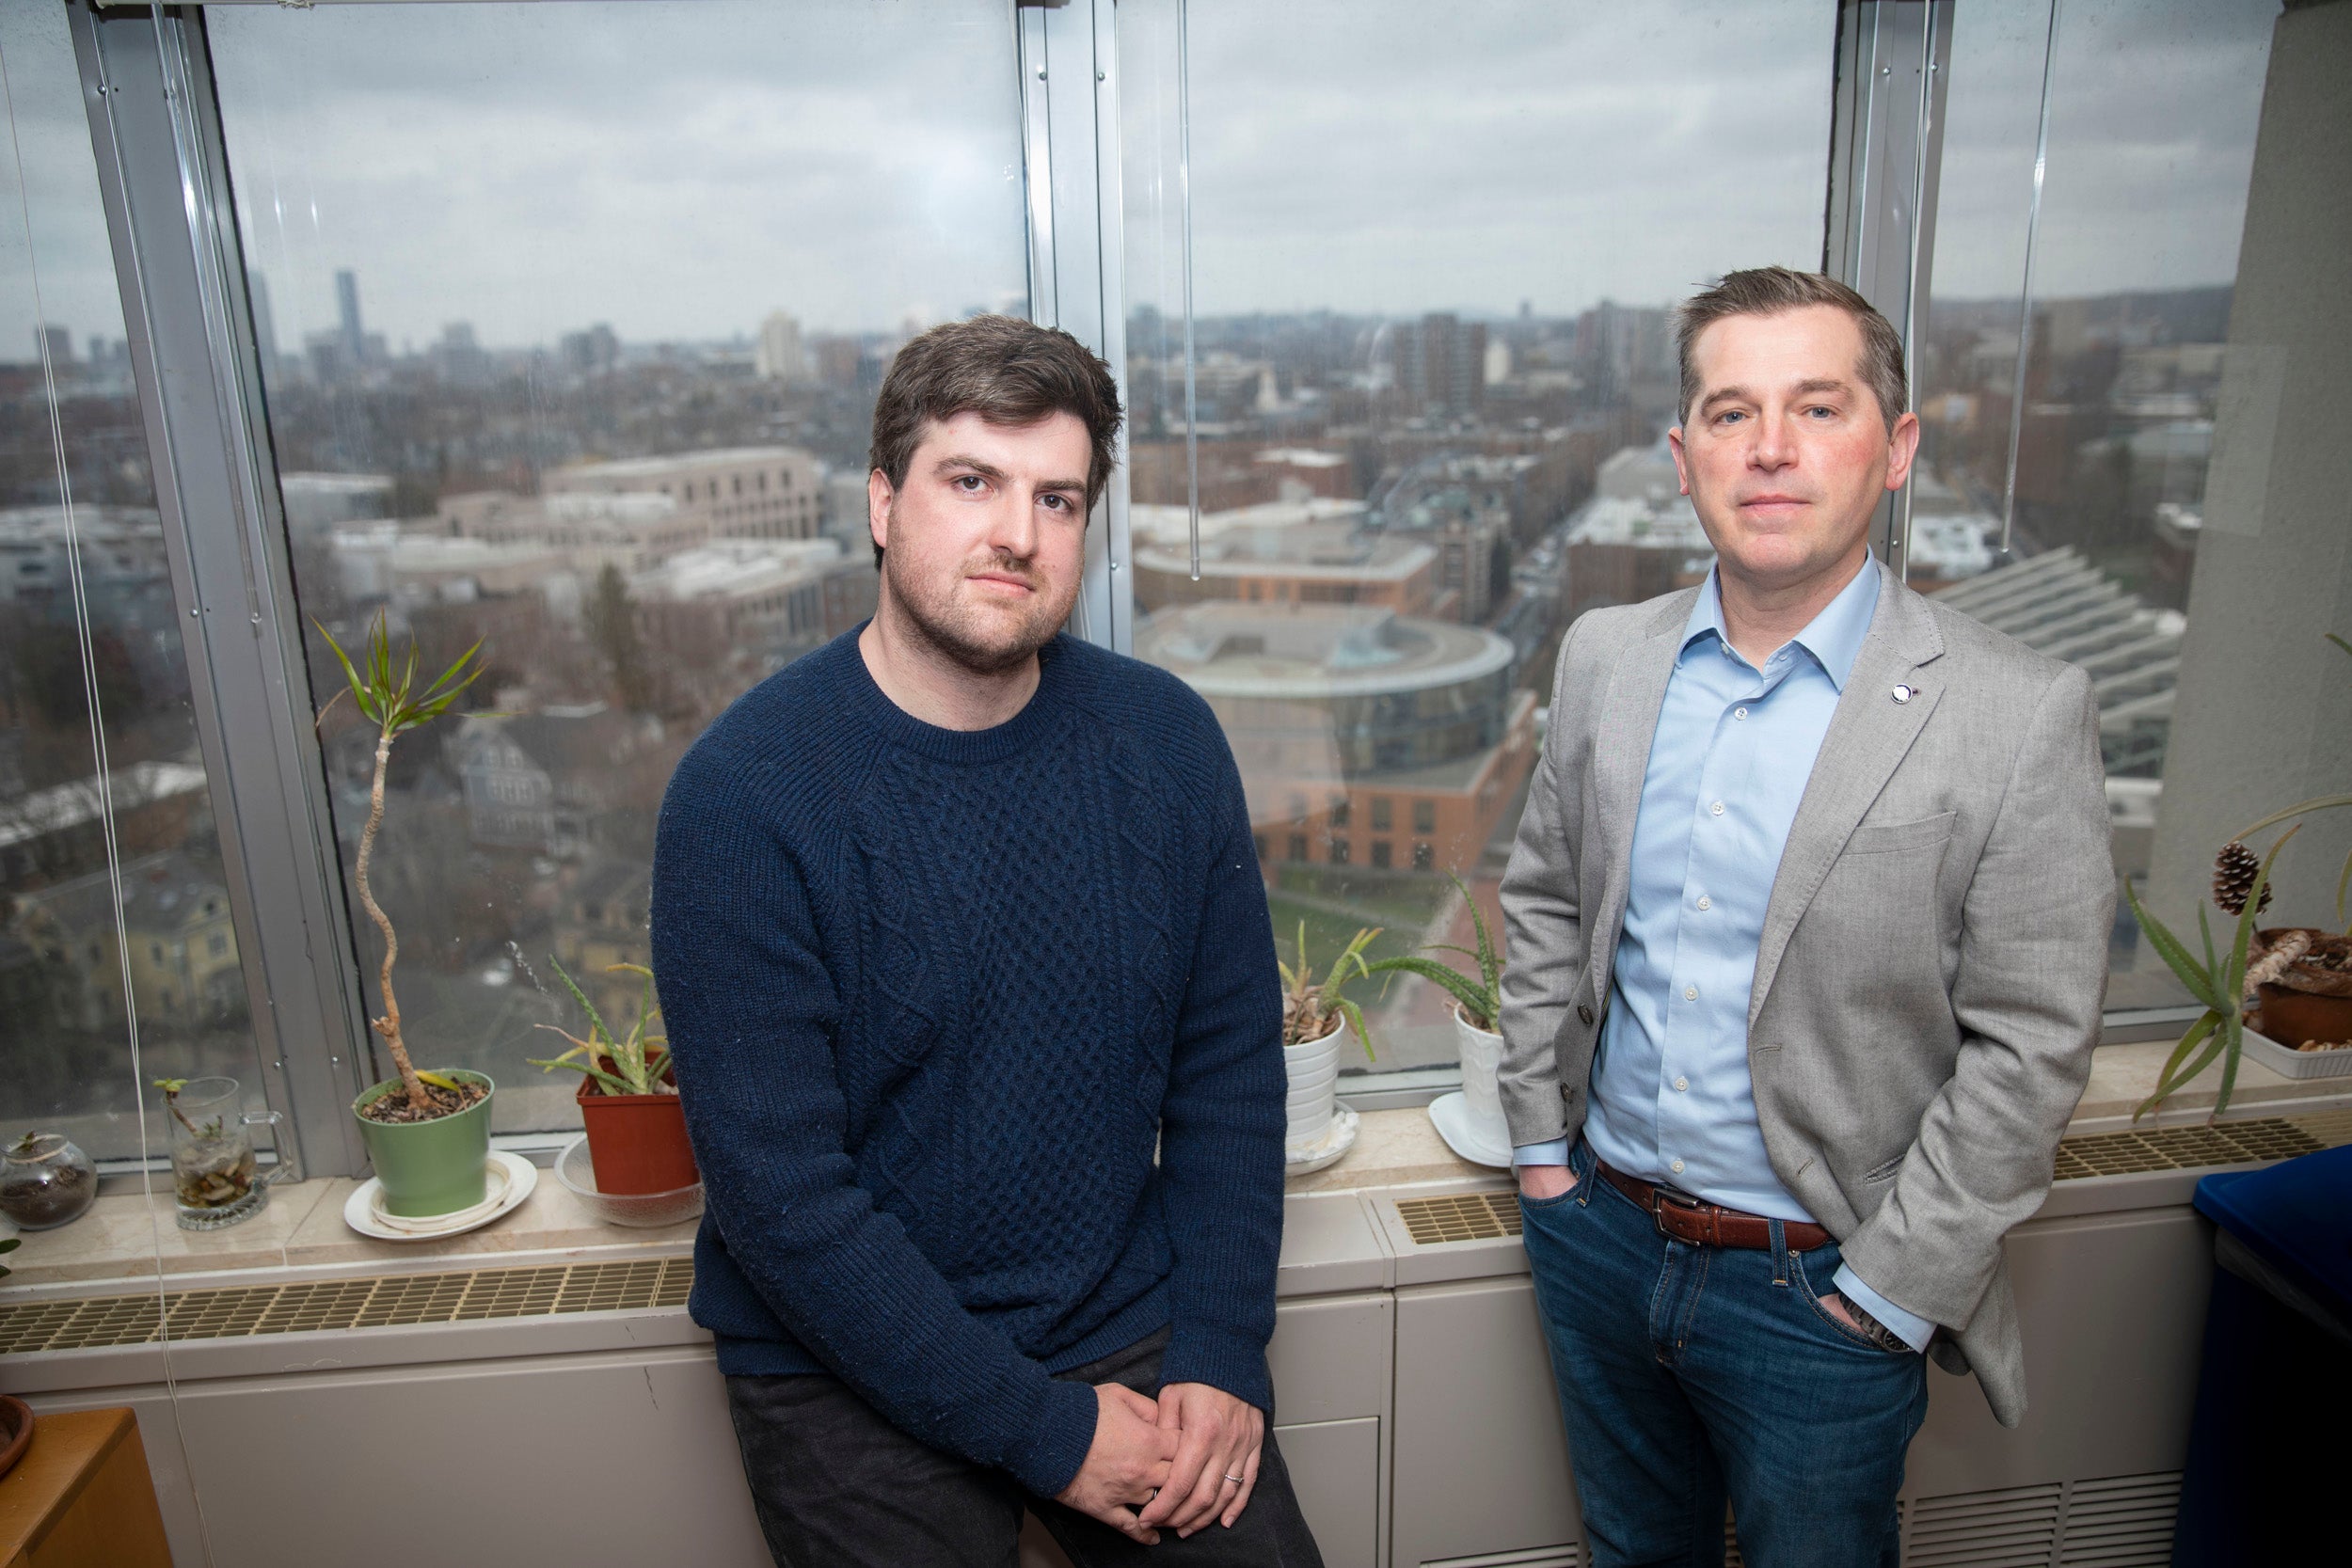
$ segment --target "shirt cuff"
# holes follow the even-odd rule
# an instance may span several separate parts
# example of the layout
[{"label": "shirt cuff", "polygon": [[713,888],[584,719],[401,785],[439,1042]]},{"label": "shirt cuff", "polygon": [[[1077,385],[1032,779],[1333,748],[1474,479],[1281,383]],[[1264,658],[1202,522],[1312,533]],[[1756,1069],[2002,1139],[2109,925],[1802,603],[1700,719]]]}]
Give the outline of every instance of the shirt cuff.
[{"label": "shirt cuff", "polygon": [[1934,1331],[1933,1323],[1893,1304],[1862,1281],[1852,1269],[1841,1262],[1834,1276],[1833,1283],[1837,1291],[1895,1333],[1915,1352],[1925,1352]]},{"label": "shirt cuff", "polygon": [[1513,1152],[1513,1168],[1528,1166],[1565,1165],[1569,1164],[1569,1148],[1567,1140],[1564,1137],[1540,1143],[1516,1146]]}]

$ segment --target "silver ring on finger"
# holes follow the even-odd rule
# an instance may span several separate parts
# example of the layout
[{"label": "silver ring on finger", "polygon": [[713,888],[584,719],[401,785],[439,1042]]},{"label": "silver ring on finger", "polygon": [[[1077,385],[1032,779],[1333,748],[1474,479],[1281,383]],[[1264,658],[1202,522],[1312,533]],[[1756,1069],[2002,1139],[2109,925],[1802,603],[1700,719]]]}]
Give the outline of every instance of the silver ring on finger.
[{"label": "silver ring on finger", "polygon": [[1223,1481],[1238,1485],[1244,1483],[1244,1477],[1228,1473],[1223,1476]]}]

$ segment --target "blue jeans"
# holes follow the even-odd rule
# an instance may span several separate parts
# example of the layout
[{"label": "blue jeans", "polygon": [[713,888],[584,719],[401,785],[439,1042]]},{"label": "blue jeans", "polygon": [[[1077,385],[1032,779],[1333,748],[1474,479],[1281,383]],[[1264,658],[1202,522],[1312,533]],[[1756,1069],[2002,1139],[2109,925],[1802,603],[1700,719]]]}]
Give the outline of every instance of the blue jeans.
[{"label": "blue jeans", "polygon": [[1724,1513],[1729,1497],[1743,1558],[1756,1568],[1893,1568],[1899,1559],[1897,1497],[1907,1447],[1926,1414],[1924,1356],[1879,1348],[1830,1317],[1820,1301],[1839,1263],[1838,1249],[1730,1249],[1682,1243],[1664,1236],[1645,1212],[1595,1174],[1596,1156],[1581,1143],[1570,1155],[1577,1184],[1561,1198],[1522,1201],[1524,1239],[1555,1373],[1594,1568],[1718,1568],[1724,1560]]}]

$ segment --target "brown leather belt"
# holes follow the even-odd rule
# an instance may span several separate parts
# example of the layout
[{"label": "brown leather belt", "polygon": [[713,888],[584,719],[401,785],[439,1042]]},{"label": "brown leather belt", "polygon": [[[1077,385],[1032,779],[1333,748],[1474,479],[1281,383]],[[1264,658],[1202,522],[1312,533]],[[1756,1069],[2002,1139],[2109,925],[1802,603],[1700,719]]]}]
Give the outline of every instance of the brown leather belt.
[{"label": "brown leather belt", "polygon": [[[1772,1222],[1765,1216],[1691,1200],[1597,1161],[1597,1173],[1650,1215],[1661,1234],[1686,1243],[1729,1248],[1766,1249],[1772,1245],[1770,1228]],[[1785,1244],[1792,1250],[1808,1251],[1827,1244],[1833,1239],[1823,1227],[1808,1222],[1782,1222]]]}]

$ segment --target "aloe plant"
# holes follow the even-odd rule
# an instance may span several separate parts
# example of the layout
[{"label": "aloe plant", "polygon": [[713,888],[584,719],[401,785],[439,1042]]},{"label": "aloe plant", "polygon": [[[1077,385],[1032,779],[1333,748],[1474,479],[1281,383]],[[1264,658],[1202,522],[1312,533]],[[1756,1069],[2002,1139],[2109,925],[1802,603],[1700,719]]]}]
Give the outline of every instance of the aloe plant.
[{"label": "aloe plant", "polygon": [[550,955],[549,963],[587,1017],[590,1034],[584,1040],[556,1025],[541,1023],[535,1027],[561,1035],[571,1047],[552,1059],[527,1059],[548,1072],[561,1067],[580,1072],[598,1085],[605,1095],[646,1095],[665,1092],[664,1076],[670,1067],[665,1037],[647,1033],[648,1026],[659,1014],[651,970],[639,964],[618,963],[607,966],[606,974],[633,974],[641,976],[642,989],[637,1018],[625,1037],[615,1037],[593,1004],[560,963]]},{"label": "aloe plant", "polygon": [[379,978],[386,1012],[370,1025],[385,1040],[400,1076],[409,1104],[421,1113],[434,1109],[426,1083],[454,1091],[456,1083],[437,1074],[422,1074],[413,1066],[404,1036],[391,977],[399,948],[394,927],[373,895],[370,880],[372,856],[385,811],[388,765],[394,738],[442,715],[484,672],[476,657],[481,645],[478,640],[440,676],[420,690],[417,686],[417,650],[412,641],[405,661],[395,673],[385,616],[379,612],[364,650],[364,669],[358,668],[322,624],[313,623],[342,668],[349,692],[362,717],[378,728],[369,811],[358,851],[355,880],[363,906],[384,938],[385,949]]},{"label": "aloe plant", "polygon": [[2143,906],[2126,878],[2123,892],[2136,919],[2154,949],[2204,1010],[2180,1039],[2159,1073],[2155,1089],[2134,1112],[2135,1121],[2220,1060],[2221,1078],[2212,1117],[2218,1117],[2227,1107],[2234,1086],[2243,1046],[2243,994],[2249,949],[2272,863],[2297,829],[2290,829],[2271,848],[2260,864],[2227,949],[2217,956],[2202,900],[2197,906],[2202,961],[2157,917]]},{"label": "aloe plant", "polygon": [[1368,977],[1373,972],[1362,957],[1363,950],[1379,933],[1380,928],[1359,928],[1320,984],[1315,983],[1307,957],[1306,922],[1302,919],[1297,926],[1296,968],[1277,958],[1285,988],[1283,1044],[1297,1045],[1321,1038],[1329,1032],[1334,1017],[1343,1017],[1355,1030],[1369,1060],[1375,1058],[1365,1021],[1359,1006],[1342,993],[1343,987],[1357,977]]},{"label": "aloe plant", "polygon": [[1447,943],[1428,944],[1418,952],[1453,952],[1472,958],[1479,972],[1475,981],[1447,963],[1415,955],[1397,956],[1372,962],[1367,967],[1367,974],[1408,973],[1440,985],[1456,1000],[1472,1027],[1492,1033],[1497,1031],[1500,1010],[1501,958],[1477,902],[1458,876],[1449,874],[1470,913],[1475,933],[1476,950]]}]

